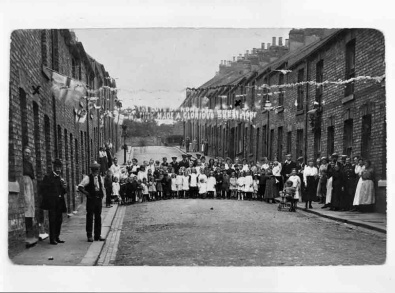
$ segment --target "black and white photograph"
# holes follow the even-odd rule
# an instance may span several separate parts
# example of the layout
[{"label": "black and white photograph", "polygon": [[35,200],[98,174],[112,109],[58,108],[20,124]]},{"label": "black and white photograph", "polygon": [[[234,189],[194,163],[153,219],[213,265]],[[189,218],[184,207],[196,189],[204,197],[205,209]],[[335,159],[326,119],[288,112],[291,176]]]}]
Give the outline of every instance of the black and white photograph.
[{"label": "black and white photograph", "polygon": [[[387,97],[388,85],[387,36],[383,28],[370,24],[304,24],[270,25],[257,21],[246,27],[239,22],[232,25],[127,25],[97,25],[68,22],[25,27],[20,25],[4,33],[8,41],[4,90],[8,95],[8,106],[4,105],[4,145],[8,147],[8,163],[3,164],[4,176],[8,175],[8,197],[4,197],[5,261],[14,272],[46,269],[40,277],[42,283],[52,272],[71,280],[73,271],[90,276],[100,269],[103,287],[96,283],[90,290],[119,290],[110,283],[131,283],[127,290],[186,291],[204,291],[202,285],[149,284],[166,278],[168,272],[180,276],[189,270],[216,270],[208,275],[231,281],[238,276],[245,281],[251,269],[270,281],[270,286],[245,287],[211,286],[208,290],[328,291],[335,292],[336,274],[347,280],[336,290],[365,292],[364,277],[375,278],[368,268],[388,270],[387,229],[387,212],[389,168],[387,119],[391,112]],[[147,273],[144,279],[135,280],[134,272]],[[228,269],[238,269],[244,272],[228,274]],[[127,276],[118,277],[109,267]],[[216,6],[204,2],[199,8]]]}]

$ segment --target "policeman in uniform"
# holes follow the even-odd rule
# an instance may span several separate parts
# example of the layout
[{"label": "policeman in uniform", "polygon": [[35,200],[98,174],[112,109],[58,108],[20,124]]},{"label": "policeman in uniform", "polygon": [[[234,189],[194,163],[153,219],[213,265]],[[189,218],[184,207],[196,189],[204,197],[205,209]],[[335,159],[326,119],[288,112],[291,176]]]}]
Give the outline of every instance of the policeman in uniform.
[{"label": "policeman in uniform", "polygon": [[49,220],[49,239],[51,245],[56,245],[59,243],[64,243],[64,241],[59,238],[61,229],[62,221],[62,213],[68,212],[67,211],[64,195],[65,195],[67,191],[67,185],[64,179],[60,176],[62,168],[62,161],[58,158],[53,161],[53,172],[44,176],[43,180],[41,184],[41,192],[43,197],[42,202],[41,208],[44,210],[48,210]]},{"label": "policeman in uniform", "polygon": [[179,170],[179,163],[177,162],[177,158],[176,156],[172,157],[172,160],[174,161],[170,162],[171,167],[174,169],[174,173],[177,174],[178,174]]},{"label": "policeman in uniform", "polygon": [[92,234],[93,218],[94,216],[94,241],[103,241],[106,239],[101,237],[101,220],[102,204],[102,200],[104,196],[104,192],[103,179],[99,175],[99,171],[100,165],[96,161],[90,166],[91,170],[91,175],[85,176],[79,185],[78,190],[86,195],[87,200],[86,205],[87,214],[86,217],[86,230],[87,234],[88,242],[93,242]]}]

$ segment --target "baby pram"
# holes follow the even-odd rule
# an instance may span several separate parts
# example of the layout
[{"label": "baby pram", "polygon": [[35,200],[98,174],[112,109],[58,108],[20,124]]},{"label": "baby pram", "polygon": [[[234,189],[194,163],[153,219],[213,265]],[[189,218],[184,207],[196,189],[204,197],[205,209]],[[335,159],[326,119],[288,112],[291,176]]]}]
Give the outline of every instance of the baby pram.
[{"label": "baby pram", "polygon": [[282,191],[279,192],[279,193],[281,200],[278,206],[278,211],[281,211],[285,209],[288,209],[289,212],[293,211],[291,202],[294,200],[292,196],[286,194]]}]

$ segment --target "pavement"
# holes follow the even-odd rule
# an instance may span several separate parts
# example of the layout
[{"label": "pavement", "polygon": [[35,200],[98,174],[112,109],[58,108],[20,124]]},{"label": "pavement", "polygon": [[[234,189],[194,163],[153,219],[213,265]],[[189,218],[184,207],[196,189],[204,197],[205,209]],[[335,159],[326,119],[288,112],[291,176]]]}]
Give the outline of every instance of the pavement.
[{"label": "pavement", "polygon": [[[49,238],[38,242],[35,246],[24,250],[10,260],[17,265],[61,265],[65,266],[88,265],[95,265],[99,255],[105,243],[96,241],[92,243],[88,242],[85,229],[86,219],[86,211],[85,204],[82,204],[75,215],[64,220],[62,226],[60,238],[66,242],[62,244],[54,245],[49,245]],[[103,207],[102,214],[102,237],[107,237],[118,206],[114,205],[110,208]]]},{"label": "pavement", "polygon": [[[362,227],[384,233],[386,233],[387,229],[387,219],[386,214],[374,212],[370,213],[364,212],[336,211],[332,211],[328,208],[322,209],[323,204],[313,203],[313,209],[304,209],[305,203],[299,203],[298,209],[313,214],[326,218],[353,225]],[[280,202],[280,197],[275,200]]]}]

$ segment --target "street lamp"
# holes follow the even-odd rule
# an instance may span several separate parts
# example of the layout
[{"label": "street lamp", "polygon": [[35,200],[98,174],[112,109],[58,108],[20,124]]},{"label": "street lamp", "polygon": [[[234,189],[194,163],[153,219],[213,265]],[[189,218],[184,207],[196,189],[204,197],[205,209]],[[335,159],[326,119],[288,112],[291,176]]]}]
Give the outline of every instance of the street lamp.
[{"label": "street lamp", "polygon": [[127,147],[126,143],[127,131],[127,125],[125,124],[122,125],[122,131],[123,129],[122,135],[124,139],[123,150],[124,148],[124,165],[126,165],[126,159]]}]

